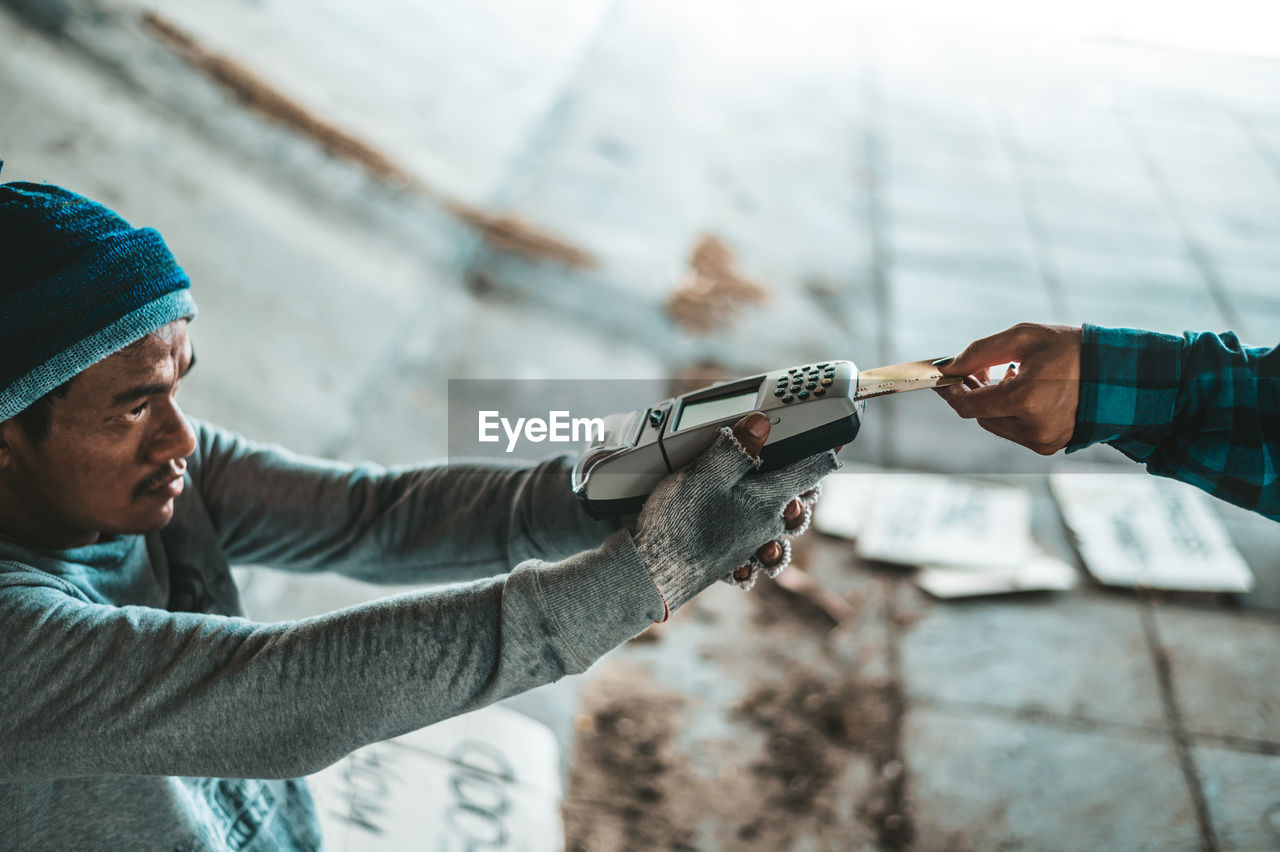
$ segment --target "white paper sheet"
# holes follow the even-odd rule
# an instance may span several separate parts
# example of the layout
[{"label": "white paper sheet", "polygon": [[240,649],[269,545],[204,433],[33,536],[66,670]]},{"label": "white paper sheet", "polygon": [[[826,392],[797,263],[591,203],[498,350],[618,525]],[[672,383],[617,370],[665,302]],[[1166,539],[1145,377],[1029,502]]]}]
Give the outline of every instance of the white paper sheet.
[{"label": "white paper sheet", "polygon": [[1107,473],[1086,470],[1052,474],[1051,485],[1089,572],[1105,585],[1200,591],[1247,592],[1253,587],[1254,577],[1209,504],[1210,498],[1190,485],[1141,473]]},{"label": "white paper sheet", "polygon": [[853,540],[857,538],[878,484],[888,475],[881,468],[846,463],[840,471],[824,479],[822,485],[822,494],[815,507],[813,521],[814,528],[826,534]]},{"label": "white paper sheet", "polygon": [[548,728],[524,716],[501,707],[488,707],[394,739],[363,748],[309,778],[328,849],[338,852],[448,852],[477,849],[505,852],[552,852],[563,847],[557,743]]},{"label": "white paper sheet", "polygon": [[867,503],[857,542],[857,553],[864,559],[912,565],[941,565],[984,566],[992,570],[1013,570],[1028,560],[1033,551],[1030,530],[1030,494],[1023,488],[985,483],[953,476],[914,474],[882,475]]},{"label": "white paper sheet", "polygon": [[1021,565],[1009,570],[993,570],[983,567],[925,566],[915,575],[914,582],[925,591],[938,598],[950,598],[1035,591],[1064,591],[1074,588],[1079,580],[1074,567],[1047,553],[1036,553]]}]

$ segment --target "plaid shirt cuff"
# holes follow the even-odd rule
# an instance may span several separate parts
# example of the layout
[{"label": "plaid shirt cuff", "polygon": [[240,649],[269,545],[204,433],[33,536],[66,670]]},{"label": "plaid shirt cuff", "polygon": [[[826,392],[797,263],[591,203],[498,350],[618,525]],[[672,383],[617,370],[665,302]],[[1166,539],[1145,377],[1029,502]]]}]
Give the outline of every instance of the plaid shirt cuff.
[{"label": "plaid shirt cuff", "polygon": [[1099,442],[1110,442],[1135,459],[1144,460],[1169,433],[1174,419],[1181,375],[1184,338],[1176,336],[1127,328],[1108,328],[1085,324],[1083,328],[1080,392],[1075,429],[1066,451],[1072,452]]}]

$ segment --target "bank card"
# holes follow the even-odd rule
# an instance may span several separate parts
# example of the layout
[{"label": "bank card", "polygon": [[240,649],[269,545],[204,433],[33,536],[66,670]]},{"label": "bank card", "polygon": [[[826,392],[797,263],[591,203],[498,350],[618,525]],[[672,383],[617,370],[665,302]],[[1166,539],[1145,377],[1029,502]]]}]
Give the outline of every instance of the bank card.
[{"label": "bank card", "polygon": [[951,359],[944,357],[902,363],[859,371],[856,394],[857,398],[863,399],[925,388],[943,387],[963,382],[963,376],[945,376],[939,372],[938,365],[946,363]]}]

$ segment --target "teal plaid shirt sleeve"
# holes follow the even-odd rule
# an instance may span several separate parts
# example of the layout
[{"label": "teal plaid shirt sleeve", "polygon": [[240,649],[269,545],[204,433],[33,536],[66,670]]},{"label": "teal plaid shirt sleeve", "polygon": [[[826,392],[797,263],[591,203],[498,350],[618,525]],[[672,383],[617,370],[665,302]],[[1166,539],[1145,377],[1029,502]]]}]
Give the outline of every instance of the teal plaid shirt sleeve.
[{"label": "teal plaid shirt sleeve", "polygon": [[1218,497],[1280,521],[1280,376],[1280,350],[1242,346],[1235,334],[1187,333],[1181,337],[1138,330],[1084,325],[1080,393],[1075,431],[1066,451],[1071,452],[1099,442],[1108,443],[1136,461],[1145,463],[1149,472],[1185,481]]}]

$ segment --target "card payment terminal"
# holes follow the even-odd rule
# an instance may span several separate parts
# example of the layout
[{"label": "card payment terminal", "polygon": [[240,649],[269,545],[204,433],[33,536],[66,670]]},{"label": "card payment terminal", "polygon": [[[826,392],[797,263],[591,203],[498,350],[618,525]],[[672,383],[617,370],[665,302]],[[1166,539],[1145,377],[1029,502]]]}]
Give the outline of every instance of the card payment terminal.
[{"label": "card payment terminal", "polygon": [[858,370],[851,361],[830,361],[799,366],[714,385],[661,402],[650,408],[604,417],[604,435],[585,449],[572,470],[572,488],[589,513],[597,517],[635,511],[664,476],[689,464],[713,442],[721,426],[731,426],[750,411],[763,411],[771,420],[771,432],[761,454],[763,470],[775,469],[808,456],[852,441],[858,433],[865,402],[858,394]]}]

